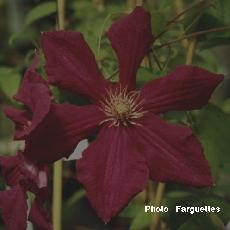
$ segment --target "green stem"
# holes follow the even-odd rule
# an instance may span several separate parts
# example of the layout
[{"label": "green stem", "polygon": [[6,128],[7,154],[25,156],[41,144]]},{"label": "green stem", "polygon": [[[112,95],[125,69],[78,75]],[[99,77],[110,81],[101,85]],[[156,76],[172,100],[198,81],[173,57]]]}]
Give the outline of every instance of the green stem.
[{"label": "green stem", "polygon": [[[155,207],[159,207],[161,204],[163,197],[163,196],[165,189],[165,183],[159,182],[157,186],[155,199],[154,201],[154,205]],[[157,229],[158,226],[160,221],[160,214],[157,212],[156,211],[153,215],[152,223],[151,228],[151,230],[153,230]]]},{"label": "green stem", "polygon": [[100,12],[104,11],[105,7],[104,4],[104,0],[92,0],[92,3],[95,8]]},{"label": "green stem", "polygon": [[58,20],[58,30],[64,30],[65,18],[65,0],[57,0],[57,4]]},{"label": "green stem", "polygon": [[[62,220],[61,222],[62,212],[62,160],[60,160],[54,163],[53,180],[53,203],[52,210],[53,228],[55,230],[61,230]],[[58,30],[64,30],[65,14],[65,0],[57,0],[58,23]]]},{"label": "green stem", "polygon": [[195,52],[196,44],[197,43],[196,38],[193,38],[189,44],[187,53],[186,58],[186,65],[191,65],[192,63]]},{"label": "green stem", "polygon": [[136,0],[136,6],[142,6],[143,4],[143,0]]},{"label": "green stem", "polygon": [[52,212],[53,226],[54,230],[61,230],[61,226],[62,206],[62,161],[60,160],[54,163],[53,182],[53,203]]}]

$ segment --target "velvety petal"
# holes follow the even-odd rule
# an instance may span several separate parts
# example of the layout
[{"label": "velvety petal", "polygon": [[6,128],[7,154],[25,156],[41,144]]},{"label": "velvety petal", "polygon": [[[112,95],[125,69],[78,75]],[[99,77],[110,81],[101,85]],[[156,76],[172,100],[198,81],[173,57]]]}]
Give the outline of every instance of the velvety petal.
[{"label": "velvety petal", "polygon": [[193,135],[192,130],[187,127],[180,125],[167,124],[167,123],[156,116],[152,114],[148,113],[140,121],[140,126],[137,126],[135,135],[138,137],[134,140],[138,143],[140,152],[145,155],[148,163],[152,179],[157,181],[182,183],[194,186],[211,186],[213,183],[210,168],[207,161],[204,156],[202,147],[197,138]]},{"label": "velvety petal", "polygon": [[100,132],[97,138],[85,151],[82,158],[76,162],[77,172],[77,177],[84,186],[88,197],[92,205],[96,210],[99,217],[101,217],[104,222],[107,222],[121,210],[128,202],[132,197],[145,188],[149,176],[147,166],[142,154],[139,153],[135,147],[135,136],[125,128],[121,127],[104,127]]},{"label": "velvety petal", "polygon": [[20,184],[30,191],[39,194],[41,189],[48,189],[48,166],[44,165],[36,165],[31,162],[27,160],[21,152],[18,152],[17,155],[13,156],[1,156],[0,159],[0,164],[3,175],[6,181],[7,185],[11,186],[15,186]]},{"label": "velvety petal", "polygon": [[151,110],[155,113],[160,113],[172,110],[189,110],[198,109],[207,104],[209,100],[212,93],[217,86],[223,79],[223,75],[219,74],[212,73],[204,69],[198,67],[188,66],[181,66],[166,76],[156,80],[152,81],[142,88],[141,93],[141,98],[144,99],[144,106],[147,110]]},{"label": "velvety petal", "polygon": [[24,177],[21,172],[20,168],[21,160],[19,155],[15,155],[17,156],[1,156],[0,159],[0,164],[2,173],[5,180],[8,186],[14,186],[18,185],[20,181],[24,179]]},{"label": "velvety petal", "polygon": [[46,81],[42,79],[42,77],[29,67],[25,74],[20,88],[18,92],[14,97],[17,100],[25,104],[26,105],[33,111],[36,105],[40,103],[43,103],[44,109],[48,106],[45,104],[49,104],[51,100],[51,95],[49,91],[48,86]]},{"label": "velvety petal", "polygon": [[42,34],[42,44],[46,59],[46,66],[45,66],[49,79],[50,83],[58,86],[65,89],[70,90],[74,92],[79,93],[95,101],[101,98],[101,96],[105,91],[105,89],[109,84],[102,76],[98,68],[94,55],[85,41],[81,33],[77,32],[69,31],[56,31],[54,32],[46,32]]},{"label": "velvety petal", "polygon": [[24,153],[29,159],[36,162],[45,163],[50,163],[55,161],[64,157],[68,157],[73,151],[78,142],[96,130],[100,122],[104,119],[105,115],[98,107],[94,105],[84,106],[76,106],[68,104],[62,104],[60,105],[56,104],[51,106],[52,107],[50,112],[44,121],[30,135],[26,141],[26,145]]},{"label": "velvety petal", "polygon": [[33,163],[28,160],[23,156],[21,161],[20,168],[21,173],[24,177],[24,183],[28,190],[36,194],[41,194],[42,197],[47,196],[48,191],[49,193],[48,182],[48,165],[37,165]]},{"label": "velvety petal", "polygon": [[9,106],[5,108],[4,111],[7,117],[12,120],[15,124],[15,128],[14,139],[18,140],[25,136],[27,133],[28,135],[28,128],[30,125],[31,119],[32,121],[32,116],[30,112],[26,110],[14,109],[16,108],[10,107]]},{"label": "velvety petal", "polygon": [[49,91],[47,83],[34,71],[32,67],[29,67],[24,77],[20,88],[18,92],[15,96],[15,99],[25,104],[30,110],[29,112],[23,111],[19,112],[19,110],[7,108],[5,111],[7,116],[11,119],[16,122],[16,132],[15,139],[23,139],[39,125],[50,110],[51,102],[51,95]]},{"label": "velvety petal", "polygon": [[150,14],[141,7],[136,7],[132,13],[128,15],[123,17],[112,25],[108,32],[108,36],[111,42],[112,46],[115,50],[118,58],[120,73],[120,81],[121,85],[130,89],[135,89],[135,76],[141,62],[144,57],[148,52],[153,41],[153,36],[151,30],[151,18]]},{"label": "velvety petal", "polygon": [[49,215],[47,211],[44,206],[43,202],[40,199],[36,198],[35,199],[30,210],[29,219],[31,222],[37,226],[39,230],[51,230],[53,229],[51,220]]},{"label": "velvety petal", "polygon": [[17,187],[13,187],[11,190],[1,191],[0,194],[0,208],[2,212],[2,217],[6,226],[6,230],[25,230],[27,225],[27,201],[26,194],[23,189],[19,186],[15,186]]}]

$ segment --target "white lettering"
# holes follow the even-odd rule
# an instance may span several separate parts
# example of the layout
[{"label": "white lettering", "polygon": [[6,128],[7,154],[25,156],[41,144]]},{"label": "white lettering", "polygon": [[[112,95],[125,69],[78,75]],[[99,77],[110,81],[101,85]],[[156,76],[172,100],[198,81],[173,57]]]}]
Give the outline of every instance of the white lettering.
[{"label": "white lettering", "polygon": [[182,206],[176,206],[176,212],[180,212],[179,211],[181,207]]},{"label": "white lettering", "polygon": [[150,210],[151,206],[145,206],[145,212],[148,212]]}]

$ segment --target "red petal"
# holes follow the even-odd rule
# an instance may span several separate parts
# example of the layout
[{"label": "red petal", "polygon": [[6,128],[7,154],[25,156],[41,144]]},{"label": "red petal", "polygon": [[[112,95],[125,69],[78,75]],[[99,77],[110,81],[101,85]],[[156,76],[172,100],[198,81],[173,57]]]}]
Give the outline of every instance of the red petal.
[{"label": "red petal", "polygon": [[12,120],[15,124],[15,130],[14,139],[19,140],[27,134],[28,134],[28,130],[29,124],[28,122],[32,120],[32,116],[29,111],[16,109],[12,107],[6,107],[4,110],[5,113],[8,118]]},{"label": "red petal", "polygon": [[148,113],[140,122],[141,126],[140,125],[136,131],[138,136],[135,141],[137,141],[141,152],[146,156],[152,179],[158,181],[183,183],[194,186],[211,186],[213,183],[210,168],[207,161],[204,156],[202,147],[197,138],[193,135],[192,130],[184,126],[168,124],[153,114]]},{"label": "red petal", "polygon": [[46,192],[48,192],[48,166],[46,165],[37,165],[31,162],[24,157],[24,155],[21,155],[21,164],[19,165],[21,172],[24,177],[25,184],[30,191],[36,194],[42,194]]},{"label": "red petal", "polygon": [[0,157],[0,165],[5,179],[7,184],[10,186],[15,186],[21,184],[23,184],[26,188],[32,192],[36,193],[40,193],[40,190],[48,189],[48,170],[47,166],[37,165],[34,164],[28,161],[20,151],[17,155],[13,156],[6,156]]},{"label": "red petal", "polygon": [[44,109],[48,106],[45,104],[50,104],[51,100],[50,93],[46,81],[42,79],[42,77],[36,73],[37,72],[31,70],[31,67],[29,67],[24,76],[23,81],[20,88],[18,92],[15,96],[15,99],[25,104],[26,105],[33,111],[36,106],[37,103],[43,103]]},{"label": "red petal", "polygon": [[51,96],[48,87],[47,83],[35,72],[30,69],[35,68],[30,66],[26,73],[21,86],[15,98],[17,100],[25,104],[31,111],[22,111],[8,107],[5,111],[7,116],[11,119],[16,122],[16,130],[15,139],[23,139],[39,125],[50,110],[51,102]]},{"label": "red petal", "polygon": [[132,13],[122,18],[114,23],[111,27],[108,32],[108,36],[114,49],[116,51],[119,63],[120,73],[120,82],[125,88],[126,86],[130,89],[135,89],[135,78],[136,72],[139,67],[140,63],[144,57],[148,52],[150,48],[153,38],[151,31],[151,17],[149,13],[145,11],[142,7],[136,7]]},{"label": "red petal", "polygon": [[215,74],[208,71],[204,69],[198,67],[188,66],[182,66],[177,68],[174,72],[172,72],[165,77],[152,81],[142,88],[141,92],[141,96],[144,100],[144,105],[147,110],[151,110],[155,113],[160,113],[172,110],[189,110],[198,109],[207,104],[209,100],[212,93],[217,86],[223,79],[223,75],[219,74]]},{"label": "red petal", "polygon": [[27,202],[26,193],[22,190],[20,186],[16,186],[18,187],[14,187],[10,190],[0,192],[0,207],[2,211],[2,216],[5,224],[7,228],[7,230],[22,230],[26,229],[27,225]]},{"label": "red petal", "polygon": [[77,176],[79,180],[84,186],[86,189],[88,197],[93,207],[96,209],[98,216],[102,218],[104,222],[107,222],[121,210],[129,201],[132,197],[145,188],[148,180],[148,171],[145,160],[141,154],[136,149],[131,134],[127,132],[126,128],[120,127],[105,127],[100,132],[97,138],[85,151],[82,158],[76,162],[77,170]]},{"label": "red petal", "polygon": [[65,31],[57,31],[55,32],[47,32],[42,34],[42,43],[46,58],[46,69],[49,79],[51,83],[65,89],[70,90],[74,92],[79,93],[94,100],[98,100],[104,92],[106,87],[110,84],[102,77],[100,72],[97,66],[95,58],[92,52],[82,36],[79,32]]},{"label": "red petal", "polygon": [[49,114],[46,118],[35,131],[31,133],[29,137],[26,141],[25,154],[29,159],[36,162],[45,163],[50,163],[55,161],[64,157],[68,157],[72,153],[78,142],[96,130],[100,122],[104,119],[105,115],[97,106],[93,105],[85,106],[81,107],[68,104],[64,104],[60,105],[52,105],[52,108]]},{"label": "red petal", "polygon": [[3,176],[8,186],[15,186],[19,184],[20,181],[24,179],[24,177],[21,172],[20,168],[21,160],[19,155],[15,155],[17,156],[1,156],[0,159],[0,164]]},{"label": "red petal", "polygon": [[50,217],[44,206],[43,202],[39,199],[36,198],[33,203],[30,211],[29,220],[36,225],[39,229],[40,230],[51,230],[53,229]]}]

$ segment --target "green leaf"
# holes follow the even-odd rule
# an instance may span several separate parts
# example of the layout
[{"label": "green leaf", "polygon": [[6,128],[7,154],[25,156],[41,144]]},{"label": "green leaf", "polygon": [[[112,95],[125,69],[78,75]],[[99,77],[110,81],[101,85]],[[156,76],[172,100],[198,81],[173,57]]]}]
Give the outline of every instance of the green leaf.
[{"label": "green leaf", "polygon": [[134,202],[130,202],[128,206],[119,214],[120,217],[127,218],[132,218],[136,217],[137,214],[140,210],[140,208],[142,212],[143,210],[143,204],[139,204]]},{"label": "green leaf", "polygon": [[142,67],[141,66],[138,70],[136,78],[137,79],[137,83],[138,87],[142,86],[149,82],[150,81],[159,77],[163,77],[162,76],[166,75],[166,71],[162,70],[164,71],[154,71],[150,68]]},{"label": "green leaf", "polygon": [[229,45],[230,43],[230,33],[228,34],[224,34],[222,35],[218,34],[214,37],[208,38],[204,41],[203,40],[200,44],[200,48],[203,49],[208,49],[213,48],[218,46]]},{"label": "green leaf", "polygon": [[0,69],[0,88],[7,97],[10,98],[15,95],[18,89],[20,82],[21,78],[19,73],[14,69],[9,67],[1,66]]},{"label": "green leaf", "polygon": [[203,109],[197,114],[194,116],[195,122],[195,126],[194,124],[195,131],[199,137],[203,145],[205,154],[211,166],[213,174],[216,178],[223,163],[230,163],[229,151],[230,147],[230,137],[229,133],[230,125],[230,115],[221,110],[219,107],[210,104]]},{"label": "green leaf", "polygon": [[191,192],[185,191],[170,191],[172,192],[168,192],[167,195],[168,198],[175,199],[175,198],[180,199],[191,196]]},{"label": "green leaf", "polygon": [[190,11],[188,11],[185,15],[184,19],[179,22],[182,23],[182,24],[186,33],[189,34],[198,30],[198,26],[200,25],[200,19],[204,13],[205,11],[209,6],[209,2],[207,1],[199,1],[190,5],[191,7],[193,6]]},{"label": "green leaf", "polygon": [[220,207],[220,212],[217,213],[217,214],[226,225],[230,219],[230,204],[223,198],[219,196],[211,195],[213,196],[205,196],[200,198],[200,203],[201,201],[204,205],[205,204],[216,207]]},{"label": "green leaf", "polygon": [[224,26],[224,23],[218,18],[210,14],[206,13],[204,14],[203,14],[199,21],[199,25],[197,29],[197,31],[208,30],[206,29],[211,29]]},{"label": "green leaf", "polygon": [[[200,44],[200,48],[202,49],[206,49],[214,47],[221,45],[226,45],[230,44],[230,31],[228,28],[228,30],[210,33],[200,36],[198,38]],[[208,14],[204,14],[201,19],[199,23],[199,31],[205,30],[207,29],[211,29],[224,27],[228,26],[225,23],[218,18]]]},{"label": "green leaf", "polygon": [[194,215],[188,219],[185,223],[180,226],[178,230],[195,230],[193,229],[200,230],[206,229],[213,230],[218,230],[223,229],[224,226],[220,223],[222,223],[215,214],[209,214],[211,215],[205,214],[201,214],[203,215],[196,214],[198,215]]},{"label": "green leaf", "polygon": [[140,229],[148,227],[150,224],[151,219],[152,215],[151,213],[145,213],[144,209],[144,205],[143,208],[143,209],[139,211],[133,220],[130,227],[130,230],[140,230]]},{"label": "green leaf", "polygon": [[230,1],[228,0],[219,0],[220,5],[221,9],[221,12],[222,18],[224,22],[229,24],[230,22],[230,16],[229,12],[230,6]]},{"label": "green leaf", "polygon": [[[203,191],[196,189],[195,191],[193,188],[193,193],[191,190],[191,193],[187,192],[179,191],[175,192],[170,192],[166,194],[164,199],[162,205],[166,206],[169,208],[169,212],[164,215],[164,217],[167,221],[172,229],[177,229],[185,223],[191,218],[195,215],[201,216],[201,217],[206,214],[205,213],[201,213],[193,214],[183,212],[179,213],[175,213],[175,206],[179,205],[185,207],[198,207],[207,206],[218,207],[220,208],[220,212],[212,213],[216,215],[214,219],[218,219],[219,224],[220,223],[227,224],[230,218],[230,206],[225,199],[219,196],[215,195],[209,195]],[[172,197],[171,193],[174,193]],[[201,229],[199,228],[193,228],[196,229]],[[207,229],[205,228],[200,228],[203,229]]]},{"label": "green leaf", "polygon": [[140,67],[138,70],[136,78],[137,80],[138,85],[142,85],[151,80],[154,79],[154,74],[152,70],[150,68]]},{"label": "green leaf", "polygon": [[222,108],[225,112],[230,113],[230,98],[228,99],[227,99],[223,102],[221,108],[222,106]]},{"label": "green leaf", "polygon": [[27,26],[40,19],[50,15],[56,12],[56,3],[52,1],[50,2],[43,3],[35,7],[26,15],[25,22],[25,26]]},{"label": "green leaf", "polygon": [[[212,6],[205,12],[207,13],[203,14],[199,21],[198,31],[202,30],[218,28],[223,27],[229,25],[230,21],[229,20],[229,1],[221,0],[214,0]],[[200,36],[198,38],[200,44],[200,48],[202,49],[206,49],[214,47],[221,45],[226,45],[230,44],[230,30],[225,30],[227,31],[222,31],[210,33]]]},{"label": "green leaf", "polygon": [[155,34],[160,33],[165,26],[165,20],[164,16],[165,12],[161,12],[155,11],[152,13],[151,23],[152,27],[152,32],[153,30]]}]

